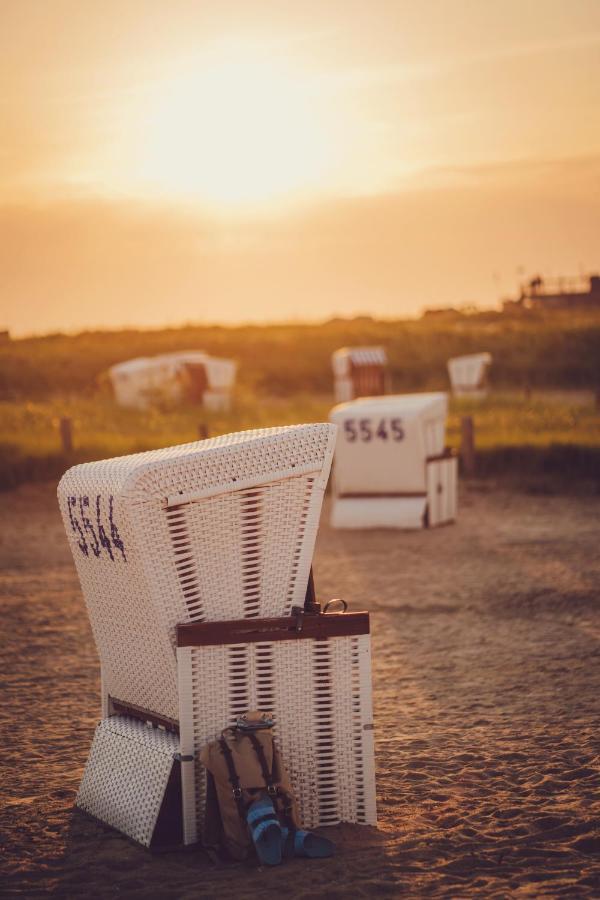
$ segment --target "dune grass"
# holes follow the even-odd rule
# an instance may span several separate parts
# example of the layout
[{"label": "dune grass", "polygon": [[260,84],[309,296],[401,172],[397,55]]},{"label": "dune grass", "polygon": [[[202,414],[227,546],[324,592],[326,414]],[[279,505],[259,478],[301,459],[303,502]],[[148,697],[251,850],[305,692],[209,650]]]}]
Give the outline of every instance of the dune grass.
[{"label": "dune grass", "polygon": [[493,354],[492,378],[495,389],[514,390],[528,385],[542,389],[594,389],[600,386],[600,310],[584,312],[556,312],[550,316],[532,313],[512,317],[488,311],[473,315],[449,314],[412,321],[377,321],[366,317],[315,324],[223,327],[215,326],[192,326],[174,329],[110,332],[86,332],[72,336],[60,334],[0,343],[0,399],[36,400],[74,393],[79,395],[94,392],[110,365],[134,357],[195,348],[238,360],[238,386],[257,394],[290,398],[304,391],[326,396],[331,390],[331,352],[344,345],[383,344],[388,354],[394,391],[438,389],[447,385],[446,359],[454,355],[485,350]]},{"label": "dune grass", "polygon": [[458,446],[460,439],[460,417],[467,415],[472,415],[476,428],[476,443],[479,450],[486,450],[499,446],[514,447],[523,446],[546,447],[552,444],[588,446],[600,446],[600,413],[596,407],[594,394],[590,391],[534,391],[527,397],[524,392],[492,392],[484,401],[452,400],[448,431],[450,445]]},{"label": "dune grass", "polygon": [[[145,411],[123,409],[118,407],[107,392],[99,391],[92,395],[55,395],[51,398],[34,401],[0,401],[0,487],[10,487],[23,481],[60,475],[69,465],[82,461],[112,457],[197,440],[202,426],[212,436],[238,430],[323,420],[331,403],[305,395],[296,396],[291,402],[280,398],[256,398],[249,390],[238,389],[232,408],[228,413],[209,413],[200,407],[189,405],[168,410],[158,407]],[[72,422],[73,451],[67,454],[62,450],[59,428],[60,417],[68,417]]]},{"label": "dune grass", "polygon": [[475,425],[476,475],[508,477],[516,483],[527,483],[531,486],[531,479],[551,478],[544,489],[552,490],[561,485],[561,489],[568,488],[570,483],[587,481],[595,492],[600,486],[600,415],[593,392],[535,391],[528,395],[523,392],[492,393],[486,400],[479,403],[463,400],[452,402],[447,435],[448,444],[458,449],[460,445],[460,421],[462,416],[471,415]]},{"label": "dune grass", "polygon": [[[446,359],[453,355],[487,349],[493,355],[491,396],[483,402],[452,402],[448,433],[449,444],[459,447],[461,415],[474,416],[479,472],[557,471],[597,476],[600,469],[600,421],[595,401],[600,385],[600,311],[508,316],[493,312],[468,315],[452,312],[415,321],[377,321],[367,317],[323,323],[233,327],[198,326],[148,331],[88,332],[72,336],[59,334],[0,343],[0,488],[34,478],[57,477],[72,462],[102,458],[195,440],[201,423],[214,435],[247,428],[325,420],[332,403],[331,352],[343,345],[380,344],[387,349],[394,392],[447,389]],[[234,405],[228,414],[209,413],[195,406],[139,412],[118,409],[111,398],[105,370],[113,363],[136,356],[193,348],[236,359],[239,365]],[[73,422],[74,450],[65,455],[59,440],[58,421],[64,415]]]},{"label": "dune grass", "polygon": [[[100,391],[93,395],[56,395],[47,399],[25,402],[18,400],[0,402],[0,486],[7,487],[29,479],[58,476],[73,462],[103,458],[197,440],[200,426],[206,426],[211,436],[249,428],[326,420],[332,404],[331,396],[301,393],[286,397],[261,397],[249,389],[238,388],[231,411],[224,413],[210,413],[193,405],[170,410],[157,408],[145,412],[120,409],[107,393]],[[482,474],[522,467],[528,471],[558,469],[573,474],[593,475],[600,472],[600,417],[592,392],[534,392],[528,397],[522,392],[493,393],[483,401],[452,400],[448,425],[448,443],[457,449],[460,443],[460,418],[466,414],[474,418],[479,467]],[[74,445],[72,453],[64,453],[60,443],[59,420],[64,415],[72,420]]]}]

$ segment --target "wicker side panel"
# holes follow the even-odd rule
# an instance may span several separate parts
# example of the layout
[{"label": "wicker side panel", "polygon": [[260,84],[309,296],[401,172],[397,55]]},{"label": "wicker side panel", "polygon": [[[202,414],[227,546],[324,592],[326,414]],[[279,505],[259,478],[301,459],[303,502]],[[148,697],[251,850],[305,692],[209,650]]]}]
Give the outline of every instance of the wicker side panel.
[{"label": "wicker side panel", "polygon": [[[275,732],[298,799],[301,818],[306,828],[336,824],[342,821],[376,824],[369,634],[318,641],[311,639],[179,649],[181,745],[183,754],[197,753],[207,741],[213,739],[240,714],[255,709],[274,712],[276,720]],[[201,766],[198,762],[184,785],[184,820],[187,825],[186,842],[194,842],[203,819],[204,779]]]},{"label": "wicker side panel", "polygon": [[[112,492],[115,488],[114,482],[96,481],[94,466],[77,466],[64,476],[59,493],[59,502],[65,527],[80,581],[102,669],[104,691],[113,697],[173,718],[177,718],[177,686],[175,652],[154,585],[148,578],[145,544],[139,540],[138,528],[145,520],[143,508]],[[179,609],[182,621],[186,610],[182,604]]]},{"label": "wicker side panel", "polygon": [[429,527],[433,527],[455,521],[457,513],[457,483],[458,461],[456,457],[449,457],[427,463],[427,494]]},{"label": "wicker side panel", "polygon": [[76,801],[78,807],[145,846],[150,845],[173,764],[173,754],[179,751],[179,742],[176,736],[125,717],[116,716],[101,721],[97,728]]}]

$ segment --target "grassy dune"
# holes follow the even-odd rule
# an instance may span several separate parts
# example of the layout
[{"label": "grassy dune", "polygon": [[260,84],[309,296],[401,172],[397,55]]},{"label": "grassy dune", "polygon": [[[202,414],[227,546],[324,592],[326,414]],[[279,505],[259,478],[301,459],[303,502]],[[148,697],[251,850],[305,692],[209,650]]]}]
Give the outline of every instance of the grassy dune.
[{"label": "grassy dune", "polygon": [[[261,398],[240,388],[232,411],[226,414],[210,414],[191,406],[171,411],[156,409],[147,413],[119,409],[108,396],[61,396],[32,402],[0,401],[0,485],[7,487],[29,479],[57,476],[73,462],[107,457],[196,440],[200,423],[206,425],[211,435],[253,427],[326,420],[332,402],[331,397],[300,394],[287,398]],[[527,474],[540,471],[591,476],[600,471],[600,419],[592,393],[561,393],[544,391],[525,399],[524,393],[498,393],[481,402],[452,401],[448,427],[448,443],[458,448],[460,441],[460,417],[471,414],[475,422],[480,474],[497,473],[512,469]],[[73,421],[74,451],[67,456],[61,450],[58,423],[63,414]]]},{"label": "grassy dune", "polygon": [[343,345],[382,344],[388,351],[395,390],[437,388],[447,386],[446,361],[451,355],[488,350],[494,355],[493,380],[496,388],[521,388],[526,382],[538,388],[589,389],[600,385],[600,314],[557,313],[546,316],[529,314],[509,317],[491,311],[474,315],[449,314],[413,321],[335,320],[319,325],[286,325],[234,327],[193,327],[152,331],[86,332],[75,336],[57,335],[6,342],[0,345],[0,399],[36,400],[57,394],[88,393],[94,391],[109,365],[132,357],[186,349],[200,349],[239,361],[239,385],[265,395],[288,397],[303,391],[325,395],[331,391],[330,353]]},{"label": "grassy dune", "polygon": [[[600,471],[600,417],[594,400],[600,380],[600,317],[563,315],[503,317],[493,312],[470,316],[450,315],[412,322],[336,321],[324,324],[234,328],[201,327],[147,332],[84,333],[73,337],[61,335],[7,342],[0,347],[0,488],[35,478],[56,477],[71,463],[195,440],[201,423],[213,434],[259,426],[325,420],[332,404],[330,358],[332,350],[346,344],[384,344],[390,357],[394,390],[447,389],[446,359],[453,354],[485,349],[493,352],[492,393],[484,402],[452,401],[448,433],[449,444],[459,446],[461,415],[474,416],[480,473],[510,472],[597,476]],[[240,365],[234,405],[228,414],[207,413],[195,406],[139,412],[119,409],[112,400],[104,375],[108,366],[125,358],[193,347],[237,359]],[[61,448],[57,426],[61,415],[70,417],[74,428],[74,451],[66,455]]]}]

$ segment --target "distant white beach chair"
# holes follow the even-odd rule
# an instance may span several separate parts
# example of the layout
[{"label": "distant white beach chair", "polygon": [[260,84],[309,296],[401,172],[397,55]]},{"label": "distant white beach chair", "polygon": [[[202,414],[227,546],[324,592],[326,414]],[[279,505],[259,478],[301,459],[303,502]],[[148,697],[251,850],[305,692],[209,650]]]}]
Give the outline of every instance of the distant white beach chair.
[{"label": "distant white beach chair", "polygon": [[158,399],[175,404],[185,399],[196,401],[209,410],[227,410],[230,406],[237,365],[234,361],[213,357],[201,351],[180,351],[151,357],[140,357],[116,364],[109,369],[108,373],[117,404],[126,407],[145,409]]},{"label": "distant white beach chair", "polygon": [[331,525],[337,528],[419,528],[425,525],[432,527],[456,520],[457,506],[457,460],[444,445],[447,410],[447,397],[445,393],[423,393],[360,399],[333,407],[329,419],[338,426],[338,432],[333,471]]},{"label": "distant white beach chair", "polygon": [[336,403],[347,402],[359,397],[368,396],[377,396],[387,393],[389,386],[389,378],[387,354],[383,347],[375,346],[373,347],[346,347],[336,350],[332,356],[332,365],[334,377],[334,397]]},{"label": "distant white beach chair", "polygon": [[[292,774],[306,827],[345,821],[373,822],[375,813],[368,615],[310,616],[302,633],[290,633],[291,611],[304,605],[321,506],[335,445],[335,428],[327,423],[243,432],[172,448],[76,466],[63,475],[58,491],[60,507],[78,572],[101,665],[102,714],[78,796],[78,806],[148,847],[164,839],[194,843],[201,832],[204,804],[204,776],[196,754],[243,712],[258,708],[275,713],[277,737]],[[332,754],[340,768],[332,773]]]},{"label": "distant white beach chair", "polygon": [[486,352],[450,358],[447,364],[453,395],[462,396],[478,399],[485,397],[488,391],[487,379],[492,360],[491,354]]}]

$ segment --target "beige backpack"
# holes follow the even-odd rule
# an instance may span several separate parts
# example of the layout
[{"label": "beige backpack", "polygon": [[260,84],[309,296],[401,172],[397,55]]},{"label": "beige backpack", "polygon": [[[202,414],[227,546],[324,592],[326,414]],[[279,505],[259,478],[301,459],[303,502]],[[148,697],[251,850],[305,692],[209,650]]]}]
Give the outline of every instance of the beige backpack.
[{"label": "beige backpack", "polygon": [[254,850],[246,819],[249,806],[261,796],[269,795],[282,826],[293,832],[298,828],[297,808],[290,781],[272,733],[273,720],[268,713],[252,712],[240,717],[234,726],[224,730],[220,738],[205,745],[199,757],[207,772],[206,810],[203,840],[205,848],[217,851],[224,850],[236,860],[246,859]]}]

